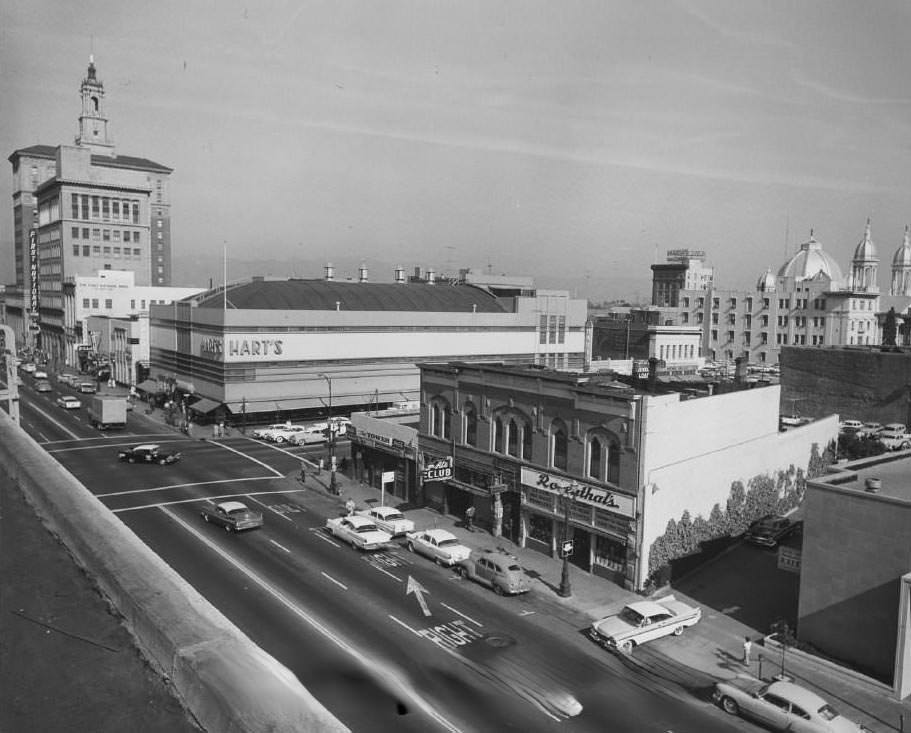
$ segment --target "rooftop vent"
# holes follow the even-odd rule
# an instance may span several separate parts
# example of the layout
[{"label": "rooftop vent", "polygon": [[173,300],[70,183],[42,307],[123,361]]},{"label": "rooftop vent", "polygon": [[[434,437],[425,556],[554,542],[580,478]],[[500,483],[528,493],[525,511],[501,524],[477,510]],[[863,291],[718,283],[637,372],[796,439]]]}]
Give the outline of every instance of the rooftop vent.
[{"label": "rooftop vent", "polygon": [[865,491],[869,493],[877,493],[881,490],[882,482],[880,478],[867,478],[865,481]]},{"label": "rooftop vent", "polygon": [[358,270],[358,281],[362,283],[368,282],[368,270],[365,263],[361,263]]},{"label": "rooftop vent", "polygon": [[325,280],[330,281],[334,280],[334,268],[331,262],[324,265]]},{"label": "rooftop vent", "polygon": [[405,277],[404,268],[401,266],[396,266],[394,270],[394,279],[395,283],[405,283]]}]

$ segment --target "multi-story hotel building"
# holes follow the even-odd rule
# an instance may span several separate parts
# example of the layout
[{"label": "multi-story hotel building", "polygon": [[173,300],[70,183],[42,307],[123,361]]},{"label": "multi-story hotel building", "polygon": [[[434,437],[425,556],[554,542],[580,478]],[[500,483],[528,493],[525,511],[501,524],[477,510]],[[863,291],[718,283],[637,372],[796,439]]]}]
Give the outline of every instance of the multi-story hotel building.
[{"label": "multi-story hotel building", "polygon": [[133,270],[138,285],[165,286],[171,285],[171,236],[168,180],[172,169],[149,160],[116,153],[104,107],[104,89],[92,59],[82,83],[78,134],[73,145],[35,145],[14,151],[8,160],[12,163],[15,283],[6,292],[6,318],[23,342],[42,349],[53,362],[73,364],[76,345],[84,341],[76,323],[66,318],[65,295],[77,276],[95,275],[99,270]]},{"label": "multi-story hotel building", "polygon": [[880,343],[881,333],[876,314],[891,306],[902,312],[911,302],[911,247],[906,229],[904,241],[895,253],[892,263],[892,284],[888,295],[881,294],[877,283],[878,257],[868,220],[863,237],[855,249],[849,276],[845,277],[836,261],[811,234],[796,253],[774,273],[771,268],[761,275],[753,289],[721,288],[716,284],[713,269],[704,263],[705,252],[682,249],[669,251],[666,263],[653,265],[652,304],[664,310],[667,324],[699,327],[702,332],[702,352],[709,359],[730,360],[746,355],[752,363],[776,363],[781,346],[868,345]]}]

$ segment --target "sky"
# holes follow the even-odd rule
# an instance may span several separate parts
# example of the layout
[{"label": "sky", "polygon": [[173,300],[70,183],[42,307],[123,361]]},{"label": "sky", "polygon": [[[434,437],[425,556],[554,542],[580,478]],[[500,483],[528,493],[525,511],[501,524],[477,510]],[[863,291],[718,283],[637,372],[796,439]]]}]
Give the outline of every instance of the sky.
[{"label": "sky", "polygon": [[[0,0],[0,148],[5,156],[30,144],[73,144],[80,107],[79,86],[93,52],[117,151],[170,166],[174,285],[205,285],[206,272],[219,281],[226,251],[230,278],[250,273],[320,278],[324,263],[333,262],[339,277],[353,276],[364,261],[373,281],[391,281],[395,265],[531,276],[539,287],[565,288],[596,301],[650,297],[651,264],[664,261],[668,248],[704,249],[720,287],[752,287],[768,266],[777,269],[811,232],[846,271],[869,216],[880,258],[880,285],[888,288],[888,266],[911,217],[911,5],[903,0],[752,1],[652,0],[266,1],[202,0],[135,3],[101,0]],[[0,178],[0,282],[12,281],[11,167]]]}]

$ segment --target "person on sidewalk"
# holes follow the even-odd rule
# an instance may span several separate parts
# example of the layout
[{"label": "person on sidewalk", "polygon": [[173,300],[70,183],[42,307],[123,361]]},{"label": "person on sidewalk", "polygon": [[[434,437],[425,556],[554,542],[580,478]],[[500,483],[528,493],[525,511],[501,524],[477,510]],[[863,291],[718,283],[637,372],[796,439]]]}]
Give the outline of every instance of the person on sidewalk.
[{"label": "person on sidewalk", "polygon": [[750,659],[751,648],[752,644],[750,639],[747,635],[744,640],[743,645],[743,664],[749,665],[751,660]]},{"label": "person on sidewalk", "polygon": [[356,506],[356,505],[353,499],[349,497],[345,504],[346,511],[348,516],[353,516]]},{"label": "person on sidewalk", "polygon": [[301,483],[305,483],[306,479],[306,466],[305,462],[301,461],[300,468],[299,479]]},{"label": "person on sidewalk", "polygon": [[468,530],[469,531],[473,532],[473,521],[475,514],[475,507],[472,505],[467,508],[465,512],[465,525]]}]

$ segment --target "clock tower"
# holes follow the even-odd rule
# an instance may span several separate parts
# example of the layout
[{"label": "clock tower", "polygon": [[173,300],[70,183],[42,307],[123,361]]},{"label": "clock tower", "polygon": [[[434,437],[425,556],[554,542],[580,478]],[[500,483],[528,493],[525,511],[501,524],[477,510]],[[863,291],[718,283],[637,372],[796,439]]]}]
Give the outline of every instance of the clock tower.
[{"label": "clock tower", "polygon": [[86,78],[82,80],[81,89],[82,108],[79,120],[79,133],[74,140],[78,146],[91,148],[93,153],[114,156],[114,144],[109,133],[108,126],[109,122],[104,113],[103,101],[104,97],[104,90],[102,82],[97,78],[93,55],[91,55]]}]

